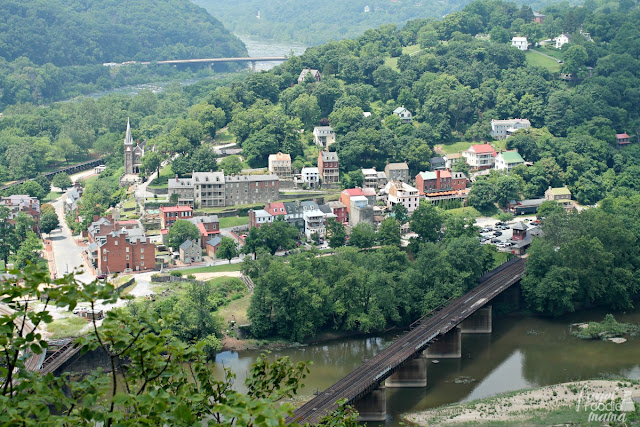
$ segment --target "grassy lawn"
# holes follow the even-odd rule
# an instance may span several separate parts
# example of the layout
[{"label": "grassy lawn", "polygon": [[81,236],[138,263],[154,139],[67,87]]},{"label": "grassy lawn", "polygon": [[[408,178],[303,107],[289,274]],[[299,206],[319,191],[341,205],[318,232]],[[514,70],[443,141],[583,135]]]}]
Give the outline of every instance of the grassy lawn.
[{"label": "grassy lawn", "polygon": [[47,195],[42,201],[43,204],[50,203],[54,201],[62,195],[62,193],[58,192],[54,192],[52,191],[47,194]]},{"label": "grassy lawn", "polygon": [[220,228],[234,227],[248,224],[248,216],[236,216],[234,217],[228,217],[220,218]]},{"label": "grassy lawn", "polygon": [[82,180],[85,185],[85,186],[95,182],[98,180],[99,175],[92,175]]},{"label": "grassy lawn", "polygon": [[530,49],[534,51],[540,52],[553,57],[559,60],[563,60],[564,54],[562,51],[554,48],[538,47]]},{"label": "grassy lawn", "polygon": [[384,66],[385,65],[391,68],[396,71],[399,71],[398,65],[398,58],[396,57],[387,57],[384,62]]},{"label": "grassy lawn", "polygon": [[191,274],[204,273],[219,272],[240,271],[242,268],[242,263],[237,263],[233,264],[225,264],[214,266],[202,267],[190,269],[186,269],[178,270],[184,277]]},{"label": "grassy lawn", "polygon": [[469,218],[476,218],[482,216],[480,212],[476,209],[472,207],[461,207],[463,208],[449,209],[443,211],[446,215],[457,216]]},{"label": "grassy lawn", "polygon": [[235,137],[225,128],[224,130],[218,131],[214,139],[213,140],[214,144],[226,144],[231,143],[236,141]]},{"label": "grassy lawn", "polygon": [[441,144],[440,146],[443,151],[447,154],[451,154],[461,152],[467,149],[472,145],[476,143],[472,142],[462,141],[457,141],[459,142],[445,144]]},{"label": "grassy lawn", "polygon": [[169,178],[174,177],[175,175],[172,170],[170,164],[162,168],[160,171],[159,177],[152,182],[148,187],[155,188],[162,188],[166,187],[168,182]]},{"label": "grassy lawn", "polygon": [[136,202],[134,198],[130,198],[125,201],[122,206],[125,209],[135,209],[136,205]]},{"label": "grassy lawn", "polygon": [[413,55],[419,52],[421,49],[419,45],[411,45],[402,48],[402,53],[404,54]]},{"label": "grassy lawn", "polygon": [[249,307],[251,296],[249,293],[241,298],[230,302],[227,306],[223,307],[218,310],[218,314],[224,318],[226,322],[234,320],[240,325],[248,324],[250,323],[248,318],[247,311]]},{"label": "grassy lawn", "polygon": [[243,169],[249,169],[251,168],[249,164],[244,161],[243,162],[243,157],[239,155],[231,155],[218,159],[221,160],[229,158],[236,158],[241,162],[242,168]]},{"label": "grassy lawn", "polygon": [[57,339],[78,336],[81,329],[87,326],[88,322],[87,320],[78,316],[72,315],[71,316],[61,319],[56,320],[47,326],[47,329],[52,332],[51,339]]},{"label": "grassy lawn", "polygon": [[560,72],[561,65],[555,60],[547,57],[540,54],[535,51],[525,51],[526,56],[526,60],[529,65],[534,66],[545,68],[552,72]]}]

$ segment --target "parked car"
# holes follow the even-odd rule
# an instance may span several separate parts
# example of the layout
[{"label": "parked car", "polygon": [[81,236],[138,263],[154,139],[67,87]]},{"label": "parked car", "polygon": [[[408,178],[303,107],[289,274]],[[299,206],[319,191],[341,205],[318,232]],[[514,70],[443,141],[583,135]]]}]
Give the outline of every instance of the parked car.
[{"label": "parked car", "polygon": [[500,240],[496,238],[493,238],[489,241],[492,243],[499,243],[500,241]]},{"label": "parked car", "polygon": [[98,276],[97,274],[97,279],[102,280],[107,278],[107,274],[99,274]]},{"label": "parked car", "polygon": [[508,225],[504,225],[500,227],[502,230],[506,230],[510,229],[510,226]]},{"label": "parked car", "polygon": [[500,231],[496,231],[492,234],[495,236],[501,236],[503,233]]}]

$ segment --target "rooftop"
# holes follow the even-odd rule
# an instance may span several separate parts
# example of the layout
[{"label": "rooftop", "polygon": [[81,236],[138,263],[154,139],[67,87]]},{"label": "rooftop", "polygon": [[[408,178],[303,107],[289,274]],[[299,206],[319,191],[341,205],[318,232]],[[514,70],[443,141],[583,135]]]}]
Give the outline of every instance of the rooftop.
[{"label": "rooftop", "polygon": [[358,196],[363,196],[364,194],[360,188],[354,188],[350,189],[346,189],[341,192],[344,193],[351,197]]},{"label": "rooftop", "polygon": [[386,168],[389,168],[389,170],[408,170],[408,165],[406,162],[402,162],[400,163],[391,163],[387,164]]},{"label": "rooftop", "polygon": [[552,195],[556,196],[561,195],[567,195],[571,196],[571,193],[569,189],[565,186],[566,187],[549,188],[548,192],[550,190]]},{"label": "rooftop", "polygon": [[338,161],[338,157],[336,152],[323,151],[322,150],[321,155],[323,162],[330,161]]},{"label": "rooftop", "polygon": [[512,151],[504,151],[500,153],[499,153],[505,161],[507,163],[524,163],[524,160],[518,152],[514,150],[510,150]]},{"label": "rooftop", "polygon": [[271,154],[269,155],[269,159],[275,160],[278,161],[291,161],[291,157],[290,154],[286,154],[279,152],[276,154]]},{"label": "rooftop", "polygon": [[192,207],[187,205],[188,206],[170,206],[164,207],[166,206],[160,206],[160,211],[165,213],[182,212],[191,212],[193,211]]},{"label": "rooftop", "polygon": [[490,144],[486,143],[487,144],[476,144],[471,146],[468,150],[468,151],[473,152],[477,154],[487,154],[492,153],[495,157],[495,153],[496,154],[494,149]]},{"label": "rooftop", "polygon": [[221,237],[219,236],[215,236],[207,241],[206,244],[210,245],[215,247],[221,243]]}]

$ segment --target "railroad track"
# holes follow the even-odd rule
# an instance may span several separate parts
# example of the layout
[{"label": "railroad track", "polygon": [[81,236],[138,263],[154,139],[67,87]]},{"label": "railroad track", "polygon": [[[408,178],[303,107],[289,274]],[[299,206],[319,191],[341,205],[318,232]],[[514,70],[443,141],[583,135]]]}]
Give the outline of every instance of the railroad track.
[{"label": "railroad track", "polygon": [[55,372],[59,367],[76,354],[81,350],[81,346],[76,346],[73,340],[72,340],[60,347],[60,348],[50,356],[44,360],[41,367],[39,371],[43,374]]},{"label": "railroad track", "polygon": [[392,344],[294,412],[286,421],[291,422],[316,424],[325,416],[337,408],[336,401],[345,398],[352,404],[375,388],[396,371],[407,361],[416,357],[429,346],[432,341],[445,334],[471,315],[504,290],[520,280],[524,271],[525,259],[515,258],[480,278],[479,285],[461,297],[449,301],[446,306],[442,305],[412,324],[413,329],[395,340]]}]

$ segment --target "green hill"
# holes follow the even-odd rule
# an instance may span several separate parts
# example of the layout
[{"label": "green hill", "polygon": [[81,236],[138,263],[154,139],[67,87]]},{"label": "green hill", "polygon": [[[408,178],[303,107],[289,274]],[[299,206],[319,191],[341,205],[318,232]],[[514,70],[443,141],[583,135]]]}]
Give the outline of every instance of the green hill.
[{"label": "green hill", "polygon": [[125,2],[113,0],[31,0],[27,2],[16,0],[0,0],[0,56],[9,62],[25,56],[38,65],[49,63],[59,66],[79,65],[134,60],[154,60],[210,56],[240,56],[246,53],[243,43],[224,28],[221,23],[202,9],[186,0],[140,0]]}]

